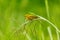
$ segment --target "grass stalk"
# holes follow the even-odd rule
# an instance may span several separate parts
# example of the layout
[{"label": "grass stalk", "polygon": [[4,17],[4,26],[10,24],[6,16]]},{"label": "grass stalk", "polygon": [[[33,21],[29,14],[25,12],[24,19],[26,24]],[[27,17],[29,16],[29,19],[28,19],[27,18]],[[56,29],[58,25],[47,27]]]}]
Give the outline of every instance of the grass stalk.
[{"label": "grass stalk", "polygon": [[56,32],[57,30],[60,34],[60,30],[56,27],[58,26],[55,25],[47,19],[41,16],[34,14],[35,15],[39,18],[37,19],[33,19],[36,20],[43,20],[47,22],[56,29]]},{"label": "grass stalk", "polygon": [[54,40],[53,39],[50,27],[46,28],[48,29],[49,37],[50,35],[50,40]]},{"label": "grass stalk", "polygon": [[35,28],[36,30],[35,26],[36,28],[36,24],[35,22],[34,28],[34,32],[36,36],[35,35],[36,39],[37,40],[39,40],[37,38],[37,34]]},{"label": "grass stalk", "polygon": [[48,19],[50,19],[49,12],[48,0],[45,0],[45,3],[47,15]]},{"label": "grass stalk", "polygon": [[18,31],[23,27],[25,26],[23,25],[27,25],[25,24],[29,23],[29,21],[24,22],[22,25],[19,25],[21,26],[17,28],[10,36],[10,38]]},{"label": "grass stalk", "polygon": [[31,40],[30,36],[27,34],[25,30],[24,30],[23,34],[25,35],[28,40]]},{"label": "grass stalk", "polygon": [[[40,20],[43,20],[47,22],[53,26],[59,33],[60,31],[57,27],[56,25],[55,25],[51,22],[45,18],[41,16],[37,15],[35,16],[38,16]],[[38,19],[37,18],[37,20],[38,20]]]},{"label": "grass stalk", "polygon": [[57,36],[57,40],[60,40],[59,34],[60,33],[56,31]]},{"label": "grass stalk", "polygon": [[45,40],[43,31],[42,34],[42,40]]}]

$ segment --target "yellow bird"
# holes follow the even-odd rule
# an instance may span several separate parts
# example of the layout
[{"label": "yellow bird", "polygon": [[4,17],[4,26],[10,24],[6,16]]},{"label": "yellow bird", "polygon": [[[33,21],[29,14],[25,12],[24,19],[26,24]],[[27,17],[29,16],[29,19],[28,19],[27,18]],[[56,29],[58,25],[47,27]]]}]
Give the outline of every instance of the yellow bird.
[{"label": "yellow bird", "polygon": [[33,20],[39,18],[37,16],[30,14],[26,14],[25,16],[26,20]]}]

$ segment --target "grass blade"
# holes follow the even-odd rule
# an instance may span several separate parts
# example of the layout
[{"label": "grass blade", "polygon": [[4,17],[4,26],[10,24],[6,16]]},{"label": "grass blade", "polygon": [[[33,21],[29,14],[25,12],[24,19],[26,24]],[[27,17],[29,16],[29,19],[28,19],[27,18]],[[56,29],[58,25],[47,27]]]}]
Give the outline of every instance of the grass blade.
[{"label": "grass blade", "polygon": [[57,36],[57,40],[60,40],[59,34],[60,33],[56,31]]},{"label": "grass blade", "polygon": [[49,37],[50,35],[50,40],[54,40],[53,39],[50,27],[46,28],[48,29]]},{"label": "grass blade", "polygon": [[45,3],[47,15],[48,19],[50,18],[49,13],[49,11],[48,0],[45,0]]}]

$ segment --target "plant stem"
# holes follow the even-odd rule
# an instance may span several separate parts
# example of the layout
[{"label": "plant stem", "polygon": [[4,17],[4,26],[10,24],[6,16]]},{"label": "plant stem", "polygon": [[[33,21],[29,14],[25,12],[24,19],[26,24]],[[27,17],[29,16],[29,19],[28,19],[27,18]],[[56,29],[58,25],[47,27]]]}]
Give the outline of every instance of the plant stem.
[{"label": "plant stem", "polygon": [[60,33],[56,31],[57,36],[57,40],[60,40],[59,34]]},{"label": "plant stem", "polygon": [[[31,39],[27,33],[26,32],[25,30],[23,33],[26,37],[28,40],[32,40]],[[25,38],[23,39],[25,40]]]},{"label": "plant stem", "polygon": [[[57,27],[56,25],[55,25],[51,22],[45,18],[41,16],[35,15],[38,16],[40,20],[43,20],[47,22],[53,26],[59,33],[60,31]],[[38,20],[38,19],[37,18],[37,20]]]},{"label": "plant stem", "polygon": [[35,28],[36,30],[35,26],[36,28],[36,24],[35,22],[34,28],[34,32],[36,36],[35,35],[36,39],[37,40],[38,40],[37,37],[37,36]]},{"label": "plant stem", "polygon": [[19,25],[21,26],[17,28],[10,36],[10,38],[18,31],[28,23],[29,23],[29,21],[25,21],[22,25]]},{"label": "plant stem", "polygon": [[48,0],[45,0],[45,3],[47,15],[48,19],[50,19],[49,12]]},{"label": "plant stem", "polygon": [[50,27],[46,28],[48,29],[49,37],[50,35],[50,40],[54,40],[53,39]]},{"label": "plant stem", "polygon": [[42,40],[45,40],[43,31],[42,34]]}]

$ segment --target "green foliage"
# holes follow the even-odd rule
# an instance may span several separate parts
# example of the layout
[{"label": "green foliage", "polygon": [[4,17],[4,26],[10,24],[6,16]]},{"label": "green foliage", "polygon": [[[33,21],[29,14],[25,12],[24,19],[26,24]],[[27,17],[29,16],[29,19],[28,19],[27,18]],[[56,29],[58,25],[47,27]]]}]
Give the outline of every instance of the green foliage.
[{"label": "green foliage", "polygon": [[[60,0],[0,0],[0,40],[60,40],[59,38],[60,34],[59,36],[60,33],[58,29],[60,29],[60,22],[59,24],[60,20]],[[35,13],[37,15],[41,16],[46,19],[48,20],[46,20],[42,19],[42,18],[38,20],[34,20],[31,22],[26,23],[26,25],[24,23],[26,22],[24,22],[25,20],[25,16],[24,18],[25,14],[29,14],[29,12]],[[23,24],[25,25],[21,26],[21,24]]]}]

